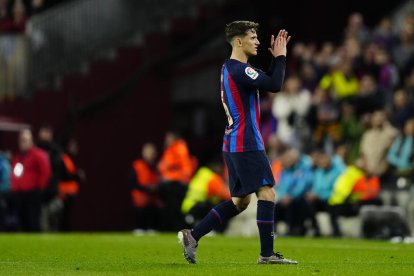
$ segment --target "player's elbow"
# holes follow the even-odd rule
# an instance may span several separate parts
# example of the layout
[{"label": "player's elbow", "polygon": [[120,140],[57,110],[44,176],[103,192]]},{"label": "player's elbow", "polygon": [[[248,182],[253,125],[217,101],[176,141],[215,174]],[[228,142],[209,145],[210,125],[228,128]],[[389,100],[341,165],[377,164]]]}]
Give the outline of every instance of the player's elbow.
[{"label": "player's elbow", "polygon": [[274,85],[270,86],[267,90],[271,93],[276,93],[281,91],[282,87],[279,83],[278,85]]}]

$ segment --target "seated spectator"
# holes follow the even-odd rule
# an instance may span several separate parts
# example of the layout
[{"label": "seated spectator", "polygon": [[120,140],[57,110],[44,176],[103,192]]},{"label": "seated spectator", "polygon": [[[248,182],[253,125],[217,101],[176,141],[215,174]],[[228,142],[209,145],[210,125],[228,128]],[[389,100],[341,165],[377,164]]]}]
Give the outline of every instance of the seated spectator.
[{"label": "seated spectator", "polygon": [[357,95],[354,101],[356,108],[356,112],[358,116],[362,116],[365,113],[371,113],[376,110],[381,109],[385,106],[385,92],[379,88],[373,75],[366,74],[361,77],[360,82],[360,87]]},{"label": "seated spectator", "polygon": [[351,102],[344,101],[341,106],[341,118],[340,125],[341,131],[342,141],[347,147],[347,158],[345,161],[352,164],[355,161],[359,154],[360,148],[360,142],[363,134],[369,121],[369,114],[365,114],[358,118],[356,114],[355,109]]},{"label": "seated spectator", "polygon": [[402,26],[399,35],[399,39],[397,43],[392,50],[392,57],[400,72],[400,73],[404,74],[410,69],[412,60],[414,53],[414,46],[413,42],[414,38],[414,26],[409,18],[413,15],[406,15],[406,20],[403,20]]},{"label": "seated spectator", "polygon": [[158,169],[161,175],[160,195],[166,206],[165,212],[163,212],[164,217],[163,221],[165,227],[169,230],[175,231],[183,228],[184,220],[181,210],[181,205],[187,190],[188,184],[194,172],[194,163],[189,153],[186,142],[176,133],[168,132],[165,138],[165,150],[158,164]]},{"label": "seated spectator", "polygon": [[45,0],[32,0],[31,3],[31,15],[37,14],[43,12],[46,8],[45,4]]},{"label": "seated spectator", "polygon": [[391,144],[397,134],[397,130],[390,125],[383,110],[380,110],[373,113],[371,119],[371,127],[363,134],[360,147],[360,153],[365,156],[366,160],[366,169],[369,174],[378,176],[383,177],[385,182],[387,177],[386,173],[388,168],[388,163],[386,157],[386,155]]},{"label": "seated spectator", "polygon": [[[181,210],[185,217],[186,223],[190,225],[190,227],[194,226],[197,222],[210,212],[211,208],[223,201],[226,201],[231,199],[230,193],[227,185],[221,175],[223,166],[218,162],[211,162],[208,166],[204,166],[198,169],[194,176],[191,180],[185,197],[181,206]],[[222,225],[217,229],[213,229],[218,232],[222,232],[226,229],[227,223]]]},{"label": "seated spectator", "polygon": [[392,171],[392,177],[396,184],[398,178],[403,180],[406,184],[410,183],[414,181],[414,119],[412,118],[407,120],[405,124],[404,129],[402,134],[395,138],[389,150],[387,155],[387,159],[391,167]]},{"label": "seated spectator", "polygon": [[276,131],[277,127],[277,121],[275,118],[272,113],[272,109],[273,95],[269,93],[264,95],[267,95],[265,96],[260,98],[260,109],[261,113],[260,118],[260,128],[263,140],[265,144],[267,144],[272,135]]},{"label": "seated spectator", "polygon": [[335,70],[331,72],[324,75],[319,84],[319,86],[322,90],[327,91],[332,95],[335,99],[342,100],[346,98],[351,98],[356,96],[359,89],[359,82],[352,69],[351,61],[342,58],[342,60]]},{"label": "seated spectator", "polygon": [[379,69],[376,77],[378,81],[378,87],[384,91],[385,100],[385,104],[389,105],[392,100],[392,91],[398,84],[400,79],[397,68],[391,61],[390,54],[383,48],[379,48],[375,56],[375,61]]},{"label": "seated spectator", "polygon": [[317,88],[314,95],[313,100],[313,107],[312,107],[315,118],[316,123],[315,128],[313,134],[313,143],[319,145],[323,144],[327,139],[334,142],[335,144],[340,142],[341,136],[339,121],[339,108],[337,103],[328,93],[321,89]]},{"label": "seated spectator", "polygon": [[386,17],[382,18],[378,27],[374,32],[373,35],[373,41],[377,44],[383,47],[388,51],[390,51],[394,46],[397,43],[398,39],[394,32],[393,31],[393,23],[390,17],[386,16]]},{"label": "seated spectator", "polygon": [[310,157],[306,155],[302,155],[296,150],[292,148],[288,148],[282,155],[281,158],[283,169],[280,175],[279,182],[276,187],[276,191],[278,200],[275,208],[275,227],[279,221],[286,221],[289,229],[288,235],[305,235],[305,230],[304,223],[306,216],[306,204],[304,196],[310,187],[312,174]]},{"label": "seated spectator", "polygon": [[341,236],[341,232],[339,228],[335,212],[333,212],[328,204],[328,200],[332,193],[333,187],[338,177],[345,169],[345,164],[338,158],[333,158],[328,154],[318,149],[316,152],[315,164],[316,168],[313,173],[311,190],[307,192],[305,197],[308,207],[309,214],[312,222],[312,226],[315,232],[315,236],[320,236],[320,229],[316,219],[317,212],[324,211],[329,213],[333,236]]},{"label": "seated spectator", "polygon": [[364,22],[364,18],[362,14],[357,12],[350,14],[348,18],[348,23],[345,29],[344,33],[344,37],[345,39],[352,38],[356,39],[360,42],[362,43],[366,42],[369,38],[370,37],[370,33],[368,29],[365,25]]},{"label": "seated spectator", "polygon": [[382,201],[378,198],[380,190],[379,179],[377,176],[369,175],[367,159],[365,156],[361,155],[356,161],[354,165],[350,165],[346,169],[337,179],[334,185],[332,193],[328,200],[329,205],[333,207],[334,216],[354,216],[358,214],[360,206],[365,205],[380,205]]},{"label": "seated spectator", "polygon": [[9,32],[14,33],[24,33],[26,28],[27,14],[26,6],[25,6],[23,2],[19,1],[15,1],[12,10],[12,19]]},{"label": "seated spectator", "polygon": [[278,138],[285,144],[289,144],[303,150],[303,145],[308,139],[310,135],[310,131],[305,119],[311,104],[311,95],[309,91],[301,88],[301,81],[298,76],[295,75],[290,77],[285,81],[284,90],[275,96],[272,109],[274,115],[278,122],[277,133]]},{"label": "seated spectator", "polygon": [[131,195],[135,213],[135,233],[139,234],[149,230],[159,229],[160,223],[159,209],[162,205],[157,193],[158,191],[160,179],[156,169],[156,164],[157,152],[155,147],[152,143],[143,144],[141,158],[136,160],[133,162],[129,179],[131,186]]},{"label": "seated spectator", "polygon": [[393,102],[393,106],[392,108],[390,121],[392,125],[393,126],[398,129],[403,129],[406,121],[414,114],[413,109],[409,102],[406,91],[402,89],[401,89],[394,91]]}]

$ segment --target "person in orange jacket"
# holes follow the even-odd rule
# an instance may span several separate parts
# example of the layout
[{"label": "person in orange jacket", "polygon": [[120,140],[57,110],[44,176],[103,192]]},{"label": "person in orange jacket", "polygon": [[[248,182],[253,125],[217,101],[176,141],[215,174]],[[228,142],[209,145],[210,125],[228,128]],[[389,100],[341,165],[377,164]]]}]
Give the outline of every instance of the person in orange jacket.
[{"label": "person in orange jacket", "polygon": [[153,230],[159,228],[159,213],[158,211],[162,204],[157,194],[160,180],[160,178],[156,169],[156,165],[157,151],[155,146],[151,143],[145,143],[142,148],[142,158],[133,161],[130,175],[131,191],[131,197],[135,212],[135,232],[140,233],[144,231]]},{"label": "person in orange jacket", "polygon": [[176,133],[171,132],[167,132],[165,139],[165,150],[158,165],[159,170],[162,178],[162,181],[167,182],[178,182],[184,185],[188,185],[189,182],[195,169],[194,166],[194,161],[190,155],[186,142]]},{"label": "person in orange jacket", "polygon": [[160,194],[166,206],[163,221],[165,230],[180,230],[184,224],[184,217],[181,211],[181,204],[185,196],[188,186],[189,181],[194,173],[196,163],[190,154],[185,140],[181,138],[179,134],[174,132],[167,132],[165,138],[165,150],[158,164],[158,169],[160,173],[161,177]]},{"label": "person in orange jacket", "polygon": [[72,230],[73,211],[76,198],[79,192],[79,184],[85,180],[85,175],[83,171],[76,166],[75,159],[78,153],[78,145],[76,140],[71,139],[67,144],[61,156],[61,178],[58,184],[58,196],[63,204],[63,206],[59,220],[59,224],[58,226],[60,231],[68,231]]}]

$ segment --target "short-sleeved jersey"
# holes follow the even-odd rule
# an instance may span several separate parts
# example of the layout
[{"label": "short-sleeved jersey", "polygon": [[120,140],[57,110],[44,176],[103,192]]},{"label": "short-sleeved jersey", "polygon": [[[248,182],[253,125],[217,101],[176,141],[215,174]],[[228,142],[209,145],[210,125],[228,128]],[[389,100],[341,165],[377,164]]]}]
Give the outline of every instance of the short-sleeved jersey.
[{"label": "short-sleeved jersey", "polygon": [[223,142],[223,152],[238,152],[264,150],[264,145],[260,130],[260,110],[259,89],[279,91],[284,75],[285,59],[282,57],[274,59],[277,61],[271,72],[270,76],[264,72],[251,66],[250,64],[241,62],[233,59],[227,59],[222,67],[221,80],[221,99],[228,121],[225,131]]}]

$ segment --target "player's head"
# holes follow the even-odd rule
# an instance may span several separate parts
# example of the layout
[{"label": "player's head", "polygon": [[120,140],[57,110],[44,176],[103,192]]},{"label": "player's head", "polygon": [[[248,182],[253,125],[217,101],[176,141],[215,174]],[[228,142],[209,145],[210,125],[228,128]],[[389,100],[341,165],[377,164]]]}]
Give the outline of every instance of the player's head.
[{"label": "player's head", "polygon": [[260,43],[258,39],[257,32],[259,24],[251,21],[234,21],[226,25],[225,29],[225,33],[226,39],[232,46],[234,51],[236,49],[243,51],[247,56],[253,56],[257,55],[257,49]]}]

